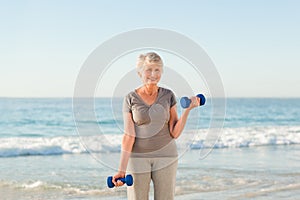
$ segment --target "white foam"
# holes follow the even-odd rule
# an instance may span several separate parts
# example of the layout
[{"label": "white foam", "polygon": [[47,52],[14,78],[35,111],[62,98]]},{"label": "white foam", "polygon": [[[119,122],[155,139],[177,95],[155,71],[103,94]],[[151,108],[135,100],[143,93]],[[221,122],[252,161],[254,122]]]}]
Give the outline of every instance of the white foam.
[{"label": "white foam", "polygon": [[54,184],[45,182],[38,180],[37,181],[27,182],[19,183],[21,182],[14,182],[12,181],[8,182],[0,181],[0,187],[8,189],[8,188],[15,189],[23,189],[26,191],[37,191],[35,192],[41,191],[54,190],[64,192],[68,194],[81,195],[96,195],[105,196],[112,195],[112,190],[106,187],[102,188],[96,187],[98,188],[88,188],[84,186],[73,186],[69,184]]},{"label": "white foam", "polygon": [[[33,155],[49,155],[72,154],[78,154],[87,153],[88,151],[97,152],[103,152],[107,153],[112,152],[119,152],[121,148],[122,134],[105,134],[107,135],[78,137],[78,136],[63,137],[43,138],[16,137],[12,138],[0,138],[0,157],[24,156]],[[300,126],[280,126],[276,127],[271,127],[224,128],[219,138],[214,141],[214,148],[235,148],[268,145],[281,145],[300,144]],[[186,148],[187,146],[192,149],[201,149],[210,147],[211,141],[208,145],[207,138],[207,134],[211,132],[207,129],[202,129],[195,131],[184,131],[177,141],[178,148]]]},{"label": "white foam", "polygon": [[[295,126],[291,127],[287,126],[280,126],[276,127],[272,126],[273,127],[259,127],[227,128],[223,128],[219,138],[216,138],[215,144],[214,148],[235,148],[256,146],[271,145],[281,145],[300,144],[300,126]],[[209,147],[206,144],[206,139],[208,130],[200,130],[189,134],[194,134],[194,139],[186,139],[185,143],[190,144],[191,149],[197,149]]]},{"label": "white foam", "polygon": [[46,185],[41,181],[37,181],[32,183],[27,184],[23,184],[22,187],[26,189],[31,189],[41,187],[44,185]]},{"label": "white foam", "polygon": [[43,138],[0,138],[0,157],[24,156],[33,155],[49,155],[72,154],[76,154],[87,153],[87,151],[100,152],[111,152],[120,151],[121,135],[112,135],[114,136],[107,135],[105,141],[103,141],[103,137],[95,136],[84,137],[80,138],[75,136],[71,137],[65,137]]}]

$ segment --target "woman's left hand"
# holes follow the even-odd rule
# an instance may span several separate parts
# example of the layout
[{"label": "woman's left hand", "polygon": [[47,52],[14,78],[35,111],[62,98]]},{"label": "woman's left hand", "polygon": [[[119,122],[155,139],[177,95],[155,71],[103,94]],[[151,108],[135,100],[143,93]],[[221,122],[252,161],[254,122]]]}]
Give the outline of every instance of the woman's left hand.
[{"label": "woman's left hand", "polygon": [[187,109],[191,110],[192,109],[196,107],[200,106],[200,98],[197,97],[197,96],[194,96],[190,97],[191,102],[189,107]]}]

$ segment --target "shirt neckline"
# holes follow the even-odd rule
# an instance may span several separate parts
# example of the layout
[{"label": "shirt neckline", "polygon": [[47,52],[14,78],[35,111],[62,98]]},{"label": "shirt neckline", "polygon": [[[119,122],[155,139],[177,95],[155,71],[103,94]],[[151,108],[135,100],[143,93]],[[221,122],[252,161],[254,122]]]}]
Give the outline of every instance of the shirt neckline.
[{"label": "shirt neckline", "polygon": [[155,104],[157,103],[160,92],[161,88],[160,90],[161,87],[158,87],[157,97],[156,97],[155,101],[151,104],[146,103],[141,96],[137,93],[137,89],[134,90],[134,92],[138,98],[142,101],[143,104],[149,107],[150,107]]}]

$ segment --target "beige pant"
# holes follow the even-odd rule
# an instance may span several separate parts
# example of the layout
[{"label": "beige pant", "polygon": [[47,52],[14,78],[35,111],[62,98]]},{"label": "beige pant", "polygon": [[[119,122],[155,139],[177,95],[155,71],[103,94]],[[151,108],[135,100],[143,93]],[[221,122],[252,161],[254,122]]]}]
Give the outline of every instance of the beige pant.
[{"label": "beige pant", "polygon": [[130,158],[127,171],[132,174],[134,181],[133,186],[127,187],[127,192],[128,200],[148,200],[149,198],[150,182],[153,181],[154,191],[154,200],[174,200],[175,190],[176,174],[178,161],[177,158],[161,157],[163,158]]}]

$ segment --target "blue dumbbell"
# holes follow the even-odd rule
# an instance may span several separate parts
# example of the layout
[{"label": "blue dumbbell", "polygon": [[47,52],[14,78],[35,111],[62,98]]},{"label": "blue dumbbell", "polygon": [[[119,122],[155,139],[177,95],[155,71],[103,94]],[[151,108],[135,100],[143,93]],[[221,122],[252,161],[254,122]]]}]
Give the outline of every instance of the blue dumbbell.
[{"label": "blue dumbbell", "polygon": [[[187,97],[183,97],[180,99],[180,103],[183,108],[188,108],[190,106],[191,100]],[[197,97],[200,98],[200,106],[204,105],[206,100],[203,94],[198,94]]]},{"label": "blue dumbbell", "polygon": [[[120,178],[116,179],[116,181],[120,180],[121,181],[129,186],[133,185],[133,179],[132,175],[128,175],[124,178]],[[109,188],[113,188],[115,186],[113,182],[112,181],[113,177],[111,176],[110,175],[107,179],[107,185]]]}]

